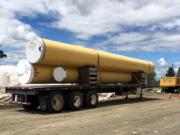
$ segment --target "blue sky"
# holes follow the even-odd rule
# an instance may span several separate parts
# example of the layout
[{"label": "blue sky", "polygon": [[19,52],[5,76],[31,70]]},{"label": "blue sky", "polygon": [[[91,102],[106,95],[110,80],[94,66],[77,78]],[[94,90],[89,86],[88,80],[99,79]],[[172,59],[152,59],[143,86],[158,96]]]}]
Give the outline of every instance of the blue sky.
[{"label": "blue sky", "polygon": [[156,65],[156,71],[159,76],[163,75],[169,65],[174,64],[176,68],[180,66],[180,59],[179,55],[180,47],[180,0],[150,0],[92,0],[85,0],[87,1],[79,0],[54,0],[53,2],[49,0],[24,0],[23,2],[20,0],[2,0],[0,4],[1,9],[0,12],[1,17],[0,20],[0,49],[7,53],[8,58],[0,61],[0,65],[15,64],[21,59],[24,58],[24,49],[27,42],[32,36],[38,36],[49,39],[73,44],[106,51],[119,54],[138,58],[153,61]]}]

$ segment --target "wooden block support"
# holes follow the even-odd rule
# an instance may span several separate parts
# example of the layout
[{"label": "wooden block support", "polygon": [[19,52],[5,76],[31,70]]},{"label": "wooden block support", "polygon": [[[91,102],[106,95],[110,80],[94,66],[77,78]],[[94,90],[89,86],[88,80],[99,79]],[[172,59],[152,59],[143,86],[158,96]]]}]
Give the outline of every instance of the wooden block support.
[{"label": "wooden block support", "polygon": [[79,83],[82,84],[88,84],[93,85],[97,84],[98,80],[97,69],[98,68],[90,66],[87,66],[79,68]]},{"label": "wooden block support", "polygon": [[136,73],[132,73],[132,82],[130,83],[134,83],[139,84],[143,86],[145,85],[145,73],[143,72],[134,72]]}]

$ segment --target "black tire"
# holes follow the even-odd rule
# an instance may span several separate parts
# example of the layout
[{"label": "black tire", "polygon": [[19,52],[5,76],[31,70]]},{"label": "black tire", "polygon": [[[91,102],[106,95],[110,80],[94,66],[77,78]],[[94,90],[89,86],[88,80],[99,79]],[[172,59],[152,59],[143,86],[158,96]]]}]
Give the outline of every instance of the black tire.
[{"label": "black tire", "polygon": [[83,102],[83,97],[80,92],[76,91],[72,91],[68,96],[68,108],[71,110],[77,110],[81,109]]},{"label": "black tire", "polygon": [[85,107],[92,108],[96,107],[98,103],[98,93],[97,95],[96,91],[87,91],[89,92],[85,93],[84,98],[85,100],[84,101]]},{"label": "black tire", "polygon": [[64,107],[65,109],[69,109],[68,103],[69,101],[68,102],[69,98],[69,92],[68,92],[64,94]]},{"label": "black tire", "polygon": [[48,96],[47,104],[47,108],[48,112],[53,113],[57,113],[62,111],[64,106],[64,97],[61,93],[53,92]]}]

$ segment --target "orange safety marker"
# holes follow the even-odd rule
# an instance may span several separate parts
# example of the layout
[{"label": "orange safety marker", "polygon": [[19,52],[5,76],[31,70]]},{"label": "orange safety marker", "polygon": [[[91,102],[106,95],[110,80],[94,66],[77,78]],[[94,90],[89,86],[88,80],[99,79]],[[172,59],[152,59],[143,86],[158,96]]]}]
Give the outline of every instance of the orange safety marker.
[{"label": "orange safety marker", "polygon": [[180,99],[180,95],[171,95],[167,98],[170,100],[174,97],[175,98]]}]

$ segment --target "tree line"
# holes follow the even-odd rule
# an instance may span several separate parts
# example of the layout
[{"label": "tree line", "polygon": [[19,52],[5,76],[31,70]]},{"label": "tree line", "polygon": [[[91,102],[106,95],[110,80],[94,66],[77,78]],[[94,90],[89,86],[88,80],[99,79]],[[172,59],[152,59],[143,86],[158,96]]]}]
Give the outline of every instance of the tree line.
[{"label": "tree line", "polygon": [[1,49],[0,52],[0,58],[6,58],[7,56]]},{"label": "tree line", "polygon": [[[147,80],[146,78],[147,82],[146,84],[148,85],[146,86],[151,86],[158,87],[160,82],[160,80],[158,79],[156,79],[156,72],[152,73],[147,75]],[[180,77],[180,68],[179,68],[177,73],[175,72],[174,67],[172,64],[171,68],[170,66],[166,72],[165,76],[168,77]]]}]

